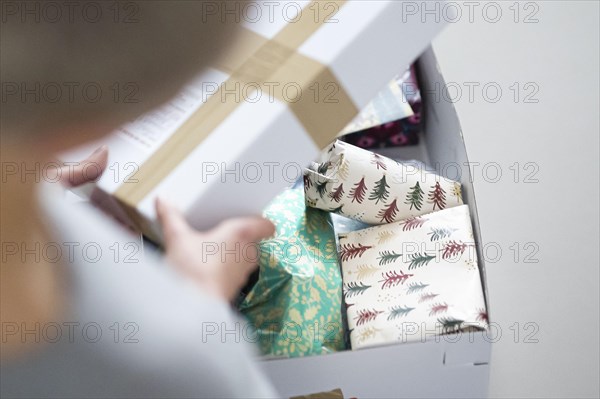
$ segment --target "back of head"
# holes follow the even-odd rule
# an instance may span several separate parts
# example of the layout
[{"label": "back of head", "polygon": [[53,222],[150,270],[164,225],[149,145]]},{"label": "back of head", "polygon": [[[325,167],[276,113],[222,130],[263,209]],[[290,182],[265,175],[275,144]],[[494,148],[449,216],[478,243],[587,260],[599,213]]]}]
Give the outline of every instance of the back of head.
[{"label": "back of head", "polygon": [[109,126],[124,122],[168,100],[186,81],[203,68],[213,63],[236,33],[235,25],[221,18],[219,14],[207,11],[224,5],[225,1],[164,1],[160,0],[131,2],[93,1],[49,2],[16,2],[1,0],[0,69],[2,88],[0,127],[3,139],[11,136],[17,139],[38,134],[53,133],[99,124]]}]

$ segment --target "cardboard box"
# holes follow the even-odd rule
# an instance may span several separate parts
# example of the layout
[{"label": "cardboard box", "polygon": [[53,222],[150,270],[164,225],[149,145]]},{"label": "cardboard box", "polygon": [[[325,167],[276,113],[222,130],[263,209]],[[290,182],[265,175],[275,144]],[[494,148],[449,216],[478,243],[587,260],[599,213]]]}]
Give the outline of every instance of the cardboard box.
[{"label": "cardboard box", "polygon": [[[444,85],[433,51],[426,47],[444,23],[442,19],[436,23],[430,17],[425,24],[417,17],[401,20],[408,2],[413,12],[416,2],[393,1],[387,2],[354,1],[357,6],[365,7],[352,23],[344,24],[343,14],[339,19],[341,24],[325,27],[329,32],[316,35],[304,46],[311,51],[318,51],[346,33],[361,51],[343,47],[326,58],[342,82],[347,83],[358,70],[361,80],[370,80],[353,88],[352,96],[360,97],[359,108],[367,104],[386,83],[421,54],[418,64],[425,120],[425,135],[418,146],[382,149],[378,151],[391,158],[421,160],[430,165],[441,165],[441,175],[459,168],[464,202],[469,206],[486,304],[488,296],[485,275],[485,259],[481,251],[482,243],[474,192],[459,120],[451,103],[436,99],[434,92]],[[283,397],[326,391],[340,387],[346,397],[390,397],[487,397],[492,331],[433,337],[425,332],[415,331],[423,336],[423,342],[402,343],[354,351],[349,350],[328,355],[286,359],[263,359],[262,364],[272,382]],[[223,123],[203,144],[199,146],[147,196],[138,205],[138,210],[149,223],[149,233],[159,239],[154,223],[153,197],[162,195],[184,209],[190,222],[198,228],[207,228],[223,218],[250,213],[257,213],[291,181],[279,175],[268,183],[222,183],[218,178],[202,184],[202,192],[196,191],[194,185],[202,174],[195,166],[200,159],[200,167],[227,162],[227,168],[232,169],[231,162],[245,163],[270,161],[285,164],[297,163],[302,167],[318,153],[319,147],[309,140],[292,113],[279,103],[276,112],[261,104],[247,103],[236,109],[235,120]],[[102,204],[128,221],[129,215],[112,195],[123,182],[148,157],[148,152],[121,133],[110,138],[110,164],[114,169],[103,176],[98,185],[103,195]],[[366,23],[369,27],[385,27],[385,40],[374,40],[382,32],[376,28],[371,35],[357,36]],[[213,70],[199,79],[214,81],[224,76]],[[82,151],[68,156],[71,160],[82,159]],[[435,9],[433,2],[427,2],[429,9]],[[389,73],[381,70],[381,66],[389,67]],[[383,2],[389,8],[383,12]]]},{"label": "cardboard box", "polygon": [[[487,397],[491,344],[494,338],[493,331],[470,332],[436,337],[425,331],[414,331],[422,338],[421,342],[411,342],[302,358],[264,360],[263,365],[278,390],[284,397],[328,390],[339,387],[346,397],[371,398],[430,397]],[[487,289],[485,275],[485,259],[482,253],[482,242],[474,193],[465,146],[458,117],[452,103],[436,98],[435,91],[444,86],[444,80],[439,70],[433,50],[429,47],[418,60],[418,68],[424,103],[425,133],[419,146],[382,149],[380,153],[392,158],[408,160],[413,159],[421,160],[434,167],[449,178],[456,178],[456,169],[460,168],[464,202],[469,206],[481,277],[487,304]]]},{"label": "cardboard box", "polygon": [[[405,2],[393,0],[372,2],[335,0],[331,1],[292,1],[276,2],[281,10],[253,21],[246,21],[240,38],[228,55],[214,67],[201,75],[170,103],[122,128],[109,141],[109,173],[104,174],[97,185],[96,201],[123,221],[137,228],[155,242],[161,241],[154,208],[155,197],[160,196],[180,207],[193,227],[206,230],[225,218],[259,213],[274,196],[301,175],[303,167],[398,73],[408,66],[441,28],[444,22],[423,23],[415,17],[403,22],[399,19],[405,8]],[[388,38],[411,38],[402,42],[402,51],[394,51]]]}]

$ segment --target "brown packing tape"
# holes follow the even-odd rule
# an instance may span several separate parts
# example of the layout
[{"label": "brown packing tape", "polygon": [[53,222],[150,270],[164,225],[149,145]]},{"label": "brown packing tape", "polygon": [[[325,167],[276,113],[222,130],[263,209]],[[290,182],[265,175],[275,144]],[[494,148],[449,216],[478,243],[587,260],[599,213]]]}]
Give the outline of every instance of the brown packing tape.
[{"label": "brown packing tape", "polygon": [[[222,60],[218,67],[230,73],[230,78],[142,165],[136,175],[137,183],[124,183],[115,191],[115,196],[124,207],[131,208],[127,213],[136,218],[135,223],[139,226],[146,225],[140,219],[139,213],[133,211],[138,203],[185,158],[241,104],[233,95],[223,95],[224,88],[228,89],[249,83],[261,85],[268,81],[277,82],[295,82],[302,88],[303,93],[296,102],[290,102],[280,85],[271,93],[278,99],[288,103],[291,110],[302,124],[318,146],[322,148],[333,139],[335,134],[340,130],[358,113],[358,109],[330,70],[324,65],[298,53],[296,49],[324,23],[315,18],[316,12],[303,12],[299,20],[288,23],[273,39],[268,40],[249,30],[245,30],[235,49],[240,51]],[[338,91],[331,102],[325,95],[316,97],[308,88],[316,83],[321,92],[324,85],[333,85],[333,90]],[[324,8],[328,4],[335,4],[338,10],[347,0],[327,2],[314,1],[303,10],[310,10],[319,7],[321,16],[328,14]]]},{"label": "brown packing tape", "polygon": [[[313,60],[298,53],[294,53],[288,59],[282,68],[271,77],[274,81],[288,82],[292,81],[299,82],[303,92],[296,102],[289,103],[289,107],[320,149],[328,145],[335,137],[336,133],[343,129],[359,111],[350,97],[338,82],[332,71],[328,68]],[[277,99],[285,101],[285,94]],[[315,90],[306,90],[312,86]],[[276,96],[282,94],[276,91]]]},{"label": "brown packing tape", "polygon": [[[254,54],[239,66],[232,59],[222,63],[219,67],[232,75],[224,88],[230,88],[231,81],[242,84],[257,84],[261,86],[266,82],[283,82],[274,88],[270,94],[279,100],[287,104],[320,149],[330,143],[334,136],[333,132],[341,131],[348,121],[352,119],[358,111],[352,100],[339,83],[329,68],[281,43],[281,39],[277,37],[270,41],[251,31],[245,31],[244,36],[244,41],[247,46],[256,48]],[[284,84],[292,82],[302,88],[302,95],[292,98],[284,92]]]}]

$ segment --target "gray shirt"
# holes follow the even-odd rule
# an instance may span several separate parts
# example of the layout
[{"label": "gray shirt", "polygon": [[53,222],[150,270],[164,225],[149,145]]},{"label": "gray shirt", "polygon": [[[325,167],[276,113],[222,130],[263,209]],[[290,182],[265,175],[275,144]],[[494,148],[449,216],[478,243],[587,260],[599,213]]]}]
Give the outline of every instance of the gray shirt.
[{"label": "gray shirt", "polygon": [[104,398],[205,397],[275,397],[275,392],[262,374],[252,345],[244,341],[244,324],[227,304],[205,295],[192,283],[169,268],[159,256],[143,252],[139,238],[129,233],[105,215],[86,204],[68,204],[56,189],[46,186],[40,190],[41,205],[49,230],[54,233],[53,243],[41,243],[42,255],[60,267],[66,267],[64,287],[68,295],[69,311],[64,319],[35,326],[17,326],[22,340],[39,341],[39,345],[29,354],[0,367],[0,391],[2,397],[100,397]]}]

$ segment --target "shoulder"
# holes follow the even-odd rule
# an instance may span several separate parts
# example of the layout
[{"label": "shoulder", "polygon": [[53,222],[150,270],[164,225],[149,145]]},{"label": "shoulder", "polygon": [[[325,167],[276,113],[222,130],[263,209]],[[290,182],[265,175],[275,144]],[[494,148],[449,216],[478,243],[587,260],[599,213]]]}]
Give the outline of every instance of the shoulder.
[{"label": "shoulder", "polygon": [[82,396],[178,396],[207,397],[274,396],[273,390],[260,371],[253,345],[246,342],[240,334],[244,324],[226,303],[207,296],[188,280],[173,271],[156,254],[144,253],[140,239],[128,233],[89,205],[66,206],[62,200],[47,199],[43,208],[48,226],[57,234],[53,238],[59,246],[63,246],[63,263],[65,267],[70,311],[66,319],[58,323],[63,335],[60,341],[41,356],[29,359],[28,370],[35,370],[34,364],[45,365],[38,371],[44,376],[52,376],[52,384],[60,383],[59,390],[86,389],[94,392],[81,391]]}]

